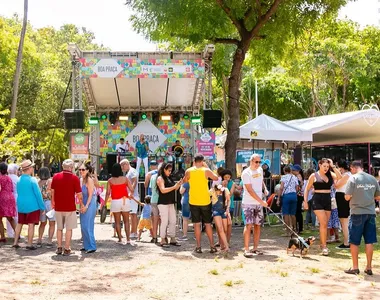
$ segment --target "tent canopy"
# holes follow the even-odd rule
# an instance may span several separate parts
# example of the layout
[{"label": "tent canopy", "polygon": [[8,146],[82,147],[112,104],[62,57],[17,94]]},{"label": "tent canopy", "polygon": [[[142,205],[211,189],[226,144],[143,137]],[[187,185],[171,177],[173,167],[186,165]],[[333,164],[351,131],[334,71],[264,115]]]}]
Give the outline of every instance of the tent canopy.
[{"label": "tent canopy", "polygon": [[310,130],[313,135],[313,145],[317,146],[326,145],[331,145],[357,143],[380,143],[380,112],[375,109],[369,109],[367,110],[355,111],[303,119],[287,121],[286,124],[299,128],[302,130]]},{"label": "tent canopy", "polygon": [[[308,142],[312,141],[312,132],[309,130],[302,130],[293,126],[266,115],[262,114],[254,119],[246,123],[240,127],[240,139],[271,141],[298,142]],[[226,140],[226,134],[221,139],[222,143]]]}]

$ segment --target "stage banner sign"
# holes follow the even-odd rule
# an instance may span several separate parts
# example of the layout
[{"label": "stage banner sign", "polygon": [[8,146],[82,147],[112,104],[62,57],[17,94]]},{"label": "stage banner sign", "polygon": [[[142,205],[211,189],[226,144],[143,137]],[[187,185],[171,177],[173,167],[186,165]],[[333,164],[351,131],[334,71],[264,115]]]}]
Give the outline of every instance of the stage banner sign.
[{"label": "stage banner sign", "polygon": [[196,141],[197,151],[197,153],[199,153],[203,155],[206,159],[214,159],[215,157],[215,133],[210,134],[206,132],[201,136],[199,140]]},{"label": "stage banner sign", "polygon": [[140,134],[144,134],[146,140],[149,144],[149,150],[154,152],[166,141],[167,137],[163,134],[161,132],[153,123],[146,119],[147,120],[140,121],[136,127],[128,134],[126,138],[126,142],[128,142],[130,146],[130,150],[132,153],[135,149],[135,145],[140,138]]},{"label": "stage banner sign", "polygon": [[265,151],[263,150],[238,150],[236,153],[236,163],[245,164],[249,165],[249,161],[252,155],[253,154],[255,153],[260,155],[261,159],[265,158],[264,157]]},{"label": "stage banner sign", "polygon": [[205,65],[204,60],[200,59],[193,60],[157,59],[150,59],[142,60],[134,58],[113,59],[111,58],[80,58],[80,75],[82,79],[87,78],[205,78]]},{"label": "stage banner sign", "polygon": [[71,133],[70,136],[70,155],[71,159],[76,160],[85,160],[89,159],[89,134],[80,132],[78,133]]}]

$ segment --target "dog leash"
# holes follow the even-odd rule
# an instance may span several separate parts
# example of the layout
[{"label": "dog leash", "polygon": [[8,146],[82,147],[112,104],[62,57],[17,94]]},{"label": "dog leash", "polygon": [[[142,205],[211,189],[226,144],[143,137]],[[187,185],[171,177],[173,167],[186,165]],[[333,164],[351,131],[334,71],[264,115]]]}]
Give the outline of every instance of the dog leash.
[{"label": "dog leash", "polygon": [[291,228],[275,213],[274,213],[272,209],[268,207],[266,207],[269,211],[273,213],[277,218],[278,219],[291,231],[304,246],[305,246],[308,250],[309,246],[304,239],[300,236]]}]

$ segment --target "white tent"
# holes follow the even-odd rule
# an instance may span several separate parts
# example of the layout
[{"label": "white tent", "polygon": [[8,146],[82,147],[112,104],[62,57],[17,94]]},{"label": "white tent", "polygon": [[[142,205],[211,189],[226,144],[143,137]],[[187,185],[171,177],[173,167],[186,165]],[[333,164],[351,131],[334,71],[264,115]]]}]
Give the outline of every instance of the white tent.
[{"label": "white tent", "polygon": [[320,145],[348,144],[357,143],[380,143],[380,112],[375,109],[369,109],[367,110],[363,110],[323,116],[289,121],[285,122],[287,124],[305,130],[311,131],[313,135],[313,145],[317,146]]},{"label": "white tent", "polygon": [[[246,123],[240,127],[240,134],[239,138],[245,140],[277,141],[282,142],[308,142],[312,141],[312,132],[309,130],[302,130],[294,126],[290,125],[271,117],[264,114],[262,114],[254,119]],[[226,134],[220,138],[222,144],[224,144],[226,139]]]}]

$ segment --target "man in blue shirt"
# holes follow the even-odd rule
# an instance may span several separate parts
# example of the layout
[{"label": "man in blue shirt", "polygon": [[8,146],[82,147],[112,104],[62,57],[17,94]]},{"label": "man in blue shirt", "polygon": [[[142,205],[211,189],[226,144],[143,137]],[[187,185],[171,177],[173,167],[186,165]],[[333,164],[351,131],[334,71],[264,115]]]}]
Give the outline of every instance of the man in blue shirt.
[{"label": "man in blue shirt", "polygon": [[149,145],[148,141],[145,140],[145,138],[144,134],[142,134],[140,135],[140,139],[141,140],[137,141],[135,149],[135,155],[137,158],[136,171],[137,169],[138,174],[140,173],[140,169],[141,163],[142,161],[144,164],[144,177],[148,170],[148,157]]}]

